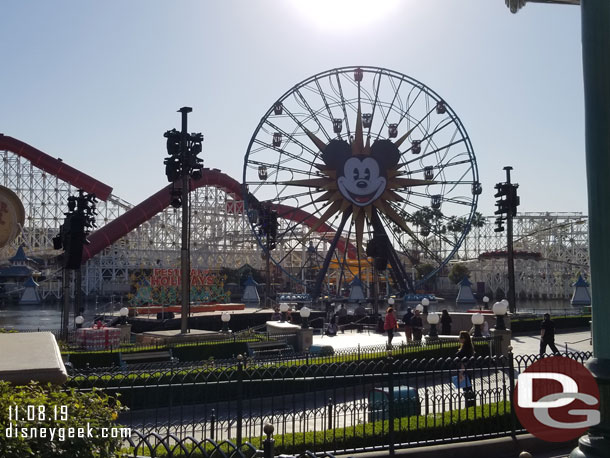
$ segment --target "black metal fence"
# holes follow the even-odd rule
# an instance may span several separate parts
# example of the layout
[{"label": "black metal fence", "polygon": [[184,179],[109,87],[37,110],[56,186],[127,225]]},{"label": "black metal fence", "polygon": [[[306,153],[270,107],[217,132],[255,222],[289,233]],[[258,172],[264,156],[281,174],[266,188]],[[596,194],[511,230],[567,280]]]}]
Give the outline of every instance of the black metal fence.
[{"label": "black metal fence", "polygon": [[[257,450],[263,449],[266,436],[263,428],[269,423],[275,427],[275,448],[278,453],[292,453],[304,450],[338,452],[368,449],[393,449],[398,447],[451,441],[468,438],[496,437],[519,432],[520,428],[510,406],[517,375],[536,360],[539,356],[485,356],[462,361],[451,358],[404,359],[391,352],[381,359],[320,363],[316,361],[290,365],[271,362],[249,366],[244,359],[231,366],[147,371],[129,373],[81,374],[72,378],[67,385],[90,391],[95,385],[109,394],[119,394],[121,402],[130,409],[119,415],[118,422],[140,432],[143,436],[157,440],[164,436],[166,445],[171,447],[189,438],[189,442],[207,444],[230,441],[237,449],[247,443]],[[589,358],[591,353],[572,353],[565,355],[582,362]]]},{"label": "black metal fence", "polygon": [[[183,370],[214,367],[229,367],[237,365],[237,356],[241,354],[243,363],[247,367],[273,364],[284,365],[306,364],[304,365],[355,362],[377,359],[387,356],[389,348],[385,345],[358,346],[349,348],[335,349],[331,346],[323,346],[301,352],[295,351],[295,335],[276,336],[264,342],[268,344],[277,344],[275,349],[248,349],[250,344],[258,344],[264,341],[258,338],[187,343],[177,346],[158,346],[137,348],[142,352],[154,352],[162,348],[172,349],[173,356],[166,361],[154,362],[131,362],[127,364],[119,364],[120,357],[115,358],[115,362],[104,367],[96,367],[85,364],[75,367],[75,375],[93,375],[101,373],[129,373],[148,372],[152,370],[178,371]],[[411,342],[392,346],[391,351],[396,358],[427,358],[448,357],[454,355],[458,346],[457,338],[453,339],[440,338],[423,343]],[[500,337],[472,338],[478,354],[487,356],[498,353],[501,341]],[[220,358],[206,357],[203,350],[216,344],[242,344],[228,349],[234,353],[230,357]],[[66,357],[67,362],[76,362],[73,354]],[[181,357],[187,351],[190,360],[186,360]],[[95,359],[99,361],[99,355],[95,355]]]}]

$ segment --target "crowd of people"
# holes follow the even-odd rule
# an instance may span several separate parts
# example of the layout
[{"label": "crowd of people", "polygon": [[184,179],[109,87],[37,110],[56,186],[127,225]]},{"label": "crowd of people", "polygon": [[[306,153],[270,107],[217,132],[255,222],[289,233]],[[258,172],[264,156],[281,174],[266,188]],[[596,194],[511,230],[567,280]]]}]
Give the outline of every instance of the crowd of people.
[{"label": "crowd of people", "polygon": [[[402,324],[407,342],[420,343],[423,337],[424,327],[421,311],[417,308],[407,307],[406,312],[402,319]],[[386,311],[384,319],[379,318],[377,331],[387,333],[387,346],[391,347],[394,336],[402,329],[395,310],[391,305]],[[560,353],[555,344],[555,325],[547,312],[541,324],[540,354],[544,355],[548,346],[554,354]],[[335,336],[347,323],[347,310],[344,303],[330,318],[326,331],[326,335]],[[443,309],[440,318],[440,335],[452,335],[452,319],[447,309]],[[472,344],[470,336],[474,334],[474,326],[468,331],[460,331],[459,336],[460,342],[466,342],[466,346],[460,346],[459,357],[466,357]],[[367,318],[367,311],[361,303],[354,309],[354,317],[351,321],[356,323],[356,327],[361,331],[363,319]],[[481,334],[485,337],[490,336],[489,324],[486,319],[481,326]]]}]

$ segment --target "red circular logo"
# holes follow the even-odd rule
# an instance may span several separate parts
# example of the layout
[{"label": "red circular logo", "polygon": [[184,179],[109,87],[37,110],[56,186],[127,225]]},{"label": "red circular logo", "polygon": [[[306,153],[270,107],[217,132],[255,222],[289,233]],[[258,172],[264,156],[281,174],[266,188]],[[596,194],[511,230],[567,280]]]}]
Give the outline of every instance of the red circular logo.
[{"label": "red circular logo", "polygon": [[578,437],[584,434],[588,428],[600,422],[599,401],[599,388],[592,374],[580,363],[566,357],[553,356],[544,358],[534,363],[519,375],[514,395],[514,407],[519,421],[530,433],[543,440],[553,442],[564,442]]}]

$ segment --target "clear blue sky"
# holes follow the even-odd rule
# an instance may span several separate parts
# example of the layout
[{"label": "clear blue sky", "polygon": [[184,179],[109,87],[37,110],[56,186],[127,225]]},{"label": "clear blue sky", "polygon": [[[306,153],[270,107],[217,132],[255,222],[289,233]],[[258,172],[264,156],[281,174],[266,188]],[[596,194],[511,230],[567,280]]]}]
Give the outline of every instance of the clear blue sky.
[{"label": "clear blue sky", "polygon": [[135,204],[167,184],[162,162],[166,154],[163,132],[180,124],[178,107],[193,106],[189,130],[204,132],[204,165],[221,169],[241,181],[244,152],[261,117],[278,97],[303,79],[322,71],[346,65],[382,66],[415,77],[439,93],[459,115],[471,139],[484,189],[478,210],[487,215],[494,211],[493,184],[504,179],[503,165],[513,165],[513,179],[520,184],[521,211],[587,211],[584,154],[584,122],[579,7],[529,4],[518,14],[512,16],[502,0],[359,0],[345,1],[267,0],[184,0],[177,2],[153,0],[41,1],[4,2],[0,9],[0,132],[21,139],[114,187],[114,194]]}]

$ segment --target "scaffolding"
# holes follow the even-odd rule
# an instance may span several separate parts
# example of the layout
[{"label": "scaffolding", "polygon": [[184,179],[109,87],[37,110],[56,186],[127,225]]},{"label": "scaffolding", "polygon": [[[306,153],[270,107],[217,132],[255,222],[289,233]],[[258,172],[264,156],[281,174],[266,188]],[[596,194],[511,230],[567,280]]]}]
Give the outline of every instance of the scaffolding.
[{"label": "scaffolding", "polygon": [[[517,294],[530,298],[566,298],[572,293],[571,285],[579,274],[589,277],[588,235],[588,217],[580,213],[519,213],[514,220],[514,245],[516,252]],[[64,219],[68,196],[76,194],[78,190],[69,183],[37,167],[27,159],[7,150],[0,150],[2,165],[0,184],[14,191],[24,204],[26,218],[21,233],[14,241],[0,250],[0,259],[5,261],[14,255],[19,245],[24,245],[28,256],[37,259],[41,272],[40,291],[43,298],[59,298],[61,294],[61,278],[60,251],[54,250],[52,241]],[[110,296],[128,294],[132,275],[136,270],[158,268],[175,268],[180,265],[180,238],[181,214],[169,206],[89,259],[82,267],[83,290],[86,295]],[[223,267],[237,269],[245,264],[264,271],[262,250],[251,230],[241,196],[217,186],[205,185],[191,191],[191,268],[218,270]],[[487,217],[482,227],[472,228],[451,262],[467,262],[473,282],[485,282],[485,290],[494,293],[507,288],[505,233],[494,233],[494,217]],[[282,240],[271,255],[283,268],[274,267],[274,281],[285,281],[287,287],[296,288],[299,280],[305,284],[297,287],[306,289],[330,245],[329,235],[311,233],[306,241],[293,250],[296,240]],[[111,193],[107,200],[98,202],[97,225],[102,228],[135,206]],[[429,240],[431,249],[441,255],[448,251],[441,237]],[[434,264],[435,260],[421,257],[418,262]],[[310,231],[304,226],[299,229],[303,238]],[[280,233],[290,222],[280,220]],[[308,251],[309,240],[318,252]],[[289,274],[293,280],[287,280],[284,273]],[[350,279],[335,279],[344,283]],[[404,257],[405,265],[411,263]]]}]

